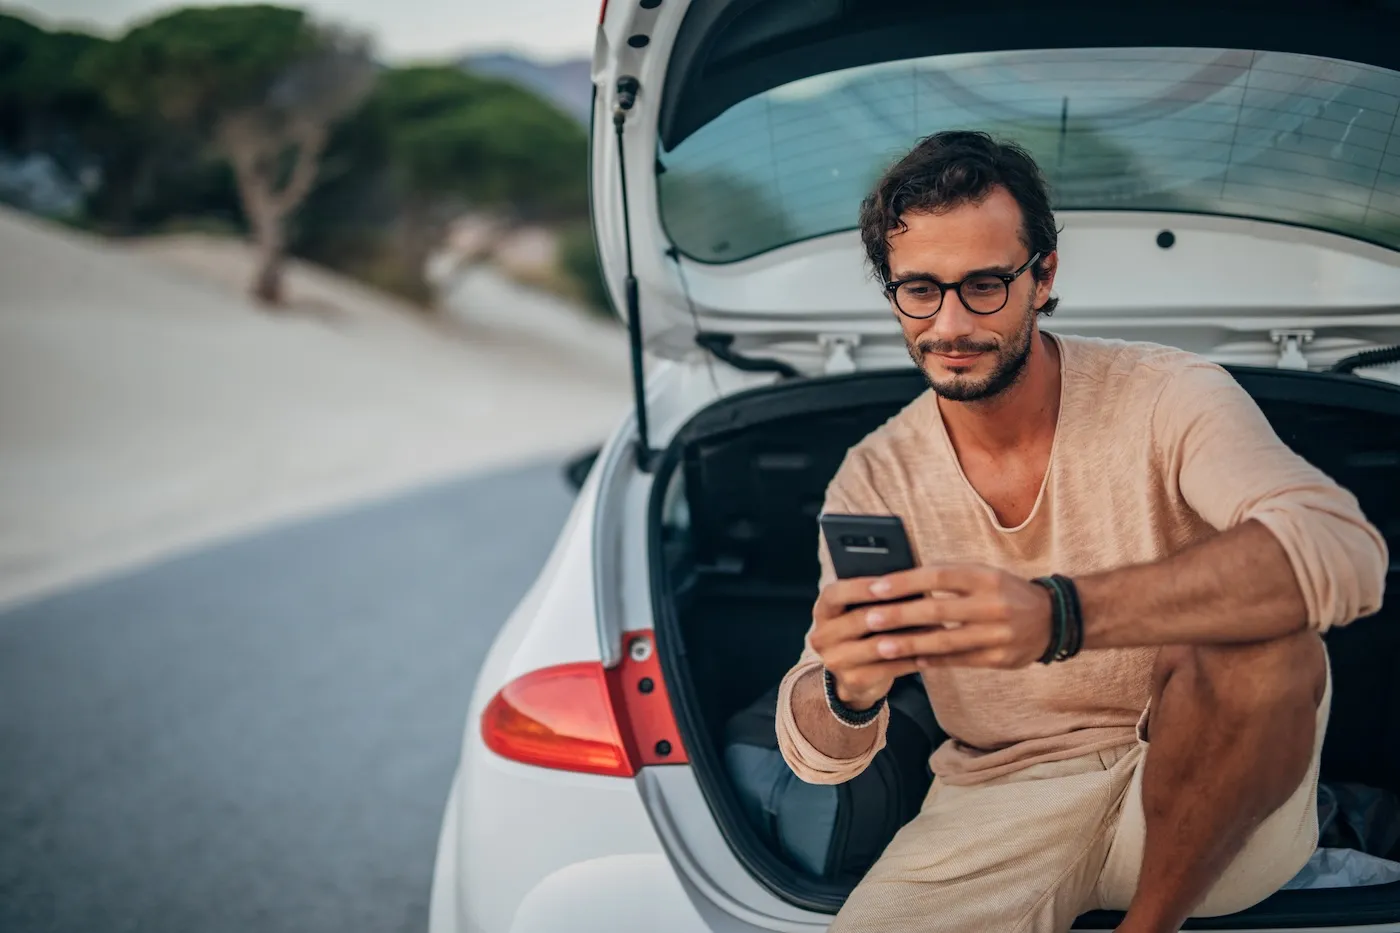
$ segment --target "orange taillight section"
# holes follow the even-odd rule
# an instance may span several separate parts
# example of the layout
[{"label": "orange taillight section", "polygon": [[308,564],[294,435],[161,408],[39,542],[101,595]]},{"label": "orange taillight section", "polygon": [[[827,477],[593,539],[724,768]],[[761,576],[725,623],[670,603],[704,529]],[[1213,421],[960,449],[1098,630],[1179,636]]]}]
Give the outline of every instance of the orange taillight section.
[{"label": "orange taillight section", "polygon": [[641,767],[688,762],[658,663],[651,631],[628,633],[621,664],[608,670],[599,662],[575,662],[529,672],[503,687],[489,703],[482,717],[482,733],[486,746],[502,757],[541,767],[631,778]]},{"label": "orange taillight section", "polygon": [[623,777],[636,773],[626,751],[611,705],[604,670],[598,662],[581,662],[542,669],[525,675],[506,685],[489,703],[481,719],[484,744],[503,757],[543,767]]}]

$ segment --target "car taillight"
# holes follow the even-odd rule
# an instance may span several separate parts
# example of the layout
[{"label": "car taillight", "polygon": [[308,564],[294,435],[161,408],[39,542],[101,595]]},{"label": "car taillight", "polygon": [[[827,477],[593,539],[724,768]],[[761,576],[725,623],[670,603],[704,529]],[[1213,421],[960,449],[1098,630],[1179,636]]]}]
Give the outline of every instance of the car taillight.
[{"label": "car taillight", "polygon": [[485,744],[502,757],[545,767],[627,777],[635,773],[623,743],[609,701],[604,672],[600,664],[584,662],[543,669],[529,673],[505,686],[492,700],[483,715],[482,728]]},{"label": "car taillight", "polygon": [[599,24],[601,25],[605,20],[608,3],[608,0],[603,0],[599,15]]},{"label": "car taillight", "polygon": [[599,662],[577,662],[532,671],[507,684],[493,697],[482,716],[482,733],[486,746],[503,757],[546,768],[628,777],[644,766],[689,761],[679,736],[654,650],[650,631],[630,634],[622,663],[608,670]]}]

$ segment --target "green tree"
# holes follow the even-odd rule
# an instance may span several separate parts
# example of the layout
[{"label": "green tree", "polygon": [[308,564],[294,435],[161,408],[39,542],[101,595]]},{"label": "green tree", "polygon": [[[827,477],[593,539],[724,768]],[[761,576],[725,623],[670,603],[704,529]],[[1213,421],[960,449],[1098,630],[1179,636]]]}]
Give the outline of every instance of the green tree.
[{"label": "green tree", "polygon": [[398,206],[397,241],[410,284],[405,290],[426,303],[431,293],[422,275],[428,258],[441,243],[449,222],[469,210],[494,213],[507,225],[525,221],[554,221],[579,217],[587,213],[587,139],[577,122],[532,93],[509,82],[475,76],[453,67],[423,66],[385,71],[380,77],[368,108],[386,142],[390,182]]},{"label": "green tree", "polygon": [[245,217],[258,251],[258,267],[251,290],[257,298],[272,305],[281,301],[288,220],[315,183],[322,153],[334,124],[358,107],[372,83],[375,70],[364,38],[311,20],[300,10],[262,5],[181,9],[141,25],[87,60],[87,74],[103,91],[114,110],[132,120],[158,119],[177,129],[193,132],[231,165]]},{"label": "green tree", "polygon": [[41,153],[51,158],[75,181],[96,165],[94,152],[100,127],[110,117],[100,92],[79,74],[78,64],[95,48],[104,44],[104,39],[76,32],[49,32],[11,15],[0,14],[0,149],[19,154]]}]

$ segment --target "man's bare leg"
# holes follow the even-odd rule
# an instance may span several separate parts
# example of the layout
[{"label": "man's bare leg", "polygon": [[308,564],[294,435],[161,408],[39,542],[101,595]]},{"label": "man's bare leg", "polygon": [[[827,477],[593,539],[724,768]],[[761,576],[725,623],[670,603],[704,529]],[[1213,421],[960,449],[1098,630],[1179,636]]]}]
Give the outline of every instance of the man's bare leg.
[{"label": "man's bare leg", "polygon": [[1326,665],[1323,645],[1318,635],[1308,632],[1266,642],[1208,647],[1181,646],[1162,649],[1154,675],[1154,689],[1148,726],[1150,748],[1143,768],[1142,798],[1146,824],[1145,850],[1139,885],[1118,933],[1164,933],[1177,930],[1243,847],[1256,827],[1294,793],[1312,762],[1317,707],[1325,693]]}]

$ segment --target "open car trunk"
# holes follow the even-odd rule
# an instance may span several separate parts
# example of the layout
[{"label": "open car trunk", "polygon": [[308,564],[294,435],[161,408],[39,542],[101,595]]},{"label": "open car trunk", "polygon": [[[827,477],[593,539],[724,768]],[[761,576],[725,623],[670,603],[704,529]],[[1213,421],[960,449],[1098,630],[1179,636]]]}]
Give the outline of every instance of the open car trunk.
[{"label": "open car trunk", "polygon": [[[818,578],[816,521],[827,485],[847,450],[925,389],[920,373],[912,369],[787,382],[726,398],[701,412],[680,431],[659,464],[651,511],[652,586],[661,663],[695,774],[722,831],[739,860],[763,885],[794,905],[834,914],[853,885],[806,874],[770,848],[747,821],[725,770],[722,749],[728,719],[773,687],[798,657],[809,622]],[[1231,371],[1257,401],[1283,440],[1358,496],[1367,516],[1381,528],[1394,555],[1400,555],[1400,387],[1349,376],[1236,367]],[[1393,562],[1382,612],[1329,633],[1326,639],[1334,671],[1334,701],[1322,762],[1323,782],[1357,782],[1400,794],[1400,603],[1398,570]],[[1242,914],[1191,922],[1187,928],[1230,929],[1330,926],[1400,921],[1400,883],[1343,889],[1283,891]],[[1099,913],[1082,916],[1078,929],[1111,929],[1120,915]]]}]

